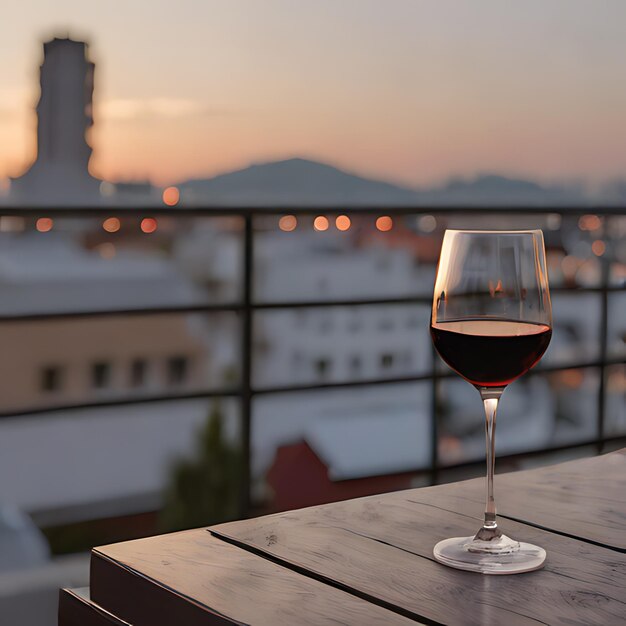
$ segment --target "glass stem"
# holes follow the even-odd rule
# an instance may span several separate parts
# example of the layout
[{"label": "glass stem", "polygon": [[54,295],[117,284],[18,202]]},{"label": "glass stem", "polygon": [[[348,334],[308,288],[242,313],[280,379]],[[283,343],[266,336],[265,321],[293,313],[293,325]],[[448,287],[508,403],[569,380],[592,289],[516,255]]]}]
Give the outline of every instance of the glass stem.
[{"label": "glass stem", "polygon": [[487,468],[486,479],[486,501],[483,527],[476,536],[476,539],[488,541],[500,537],[502,534],[497,525],[496,516],[496,509],[493,486],[495,463],[495,439],[496,417],[499,400],[505,388],[484,388],[479,390],[483,401],[485,411],[486,457]]}]

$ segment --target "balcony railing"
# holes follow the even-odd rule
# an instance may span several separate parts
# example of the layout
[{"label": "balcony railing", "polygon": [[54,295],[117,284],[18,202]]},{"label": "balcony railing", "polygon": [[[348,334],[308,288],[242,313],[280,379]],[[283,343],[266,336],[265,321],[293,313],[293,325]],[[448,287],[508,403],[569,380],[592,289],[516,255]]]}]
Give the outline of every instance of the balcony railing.
[{"label": "balcony railing", "polygon": [[[44,216],[51,218],[107,218],[113,215],[123,218],[139,219],[146,217],[170,219],[236,217],[242,221],[241,237],[242,255],[239,298],[234,301],[183,306],[172,305],[110,309],[31,311],[0,314],[0,323],[25,323],[50,320],[73,320],[90,317],[135,316],[230,312],[238,315],[240,320],[239,355],[239,383],[224,387],[187,391],[99,398],[87,402],[41,405],[0,411],[0,418],[24,417],[96,407],[115,406],[218,397],[238,398],[241,414],[241,443],[243,455],[243,482],[241,490],[241,513],[243,517],[250,510],[252,405],[254,398],[262,395],[419,382],[427,382],[430,386],[431,455],[430,466],[426,471],[432,484],[437,482],[441,466],[438,454],[437,408],[442,381],[455,375],[441,369],[435,351],[431,350],[429,371],[413,375],[377,377],[257,386],[254,382],[254,319],[256,313],[273,310],[318,309],[333,307],[369,307],[379,305],[431,305],[431,297],[427,294],[406,295],[396,297],[325,299],[280,301],[261,301],[254,295],[255,273],[254,251],[258,222],[288,214],[300,217],[322,215],[330,217],[342,214],[352,217],[388,215],[401,220],[410,216],[431,215],[438,220],[486,217],[503,219],[527,216],[530,221],[556,216],[558,220],[575,220],[590,213],[605,220],[605,230],[610,230],[609,221],[622,222],[626,219],[626,209],[621,207],[492,207],[488,208],[460,207],[309,207],[296,209],[263,207],[168,207],[134,208],[114,206],[80,208],[0,207],[0,215],[32,219]],[[581,441],[501,457],[510,459],[592,445],[599,453],[605,446],[624,443],[625,435],[610,436],[604,431],[607,367],[624,364],[623,354],[613,358],[608,351],[609,297],[611,293],[626,292],[623,278],[612,284],[610,280],[610,259],[601,255],[596,258],[601,267],[599,283],[589,286],[553,286],[552,293],[570,292],[593,294],[600,304],[596,332],[598,351],[593,358],[539,366],[528,375],[535,376],[548,372],[593,368],[599,373],[595,436]],[[445,467],[465,467],[484,463],[480,460]]]}]

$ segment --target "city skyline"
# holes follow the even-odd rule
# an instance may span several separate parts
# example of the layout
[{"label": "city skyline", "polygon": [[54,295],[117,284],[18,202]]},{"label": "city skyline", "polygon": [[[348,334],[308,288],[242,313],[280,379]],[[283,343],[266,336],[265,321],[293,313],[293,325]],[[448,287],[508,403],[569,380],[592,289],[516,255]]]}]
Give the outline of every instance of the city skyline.
[{"label": "city skyline", "polygon": [[377,1],[297,4],[277,0],[262,3],[182,1],[174,19],[166,2],[135,3],[114,14],[106,4],[65,0],[52,7],[39,0],[24,6],[9,9],[10,18],[0,28],[0,179],[21,174],[34,157],[36,78],[43,40],[56,35],[88,39],[98,69],[95,89],[92,174],[107,179],[150,179],[157,184],[209,176],[255,162],[298,156],[324,161],[361,174],[413,186],[432,184],[453,176],[492,171],[541,180],[583,179],[593,183],[626,175],[626,145],[623,135],[626,87],[620,62],[626,52],[626,4],[605,0],[600,9],[584,2],[523,3],[482,1],[469,7],[449,2],[394,2],[392,8]]}]

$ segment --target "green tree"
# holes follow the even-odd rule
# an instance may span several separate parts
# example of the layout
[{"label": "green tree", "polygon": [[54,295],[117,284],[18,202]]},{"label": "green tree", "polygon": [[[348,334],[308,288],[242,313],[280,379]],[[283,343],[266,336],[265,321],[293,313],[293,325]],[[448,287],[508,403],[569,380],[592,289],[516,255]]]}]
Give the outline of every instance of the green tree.
[{"label": "green tree", "polygon": [[226,439],[223,434],[223,417],[220,403],[216,400],[213,404],[207,420],[199,434],[195,451],[190,459],[180,459],[173,464],[169,482],[165,491],[164,504],[160,519],[163,530],[172,531],[218,523],[236,518],[238,514],[239,492],[241,481],[241,452],[234,444]]}]

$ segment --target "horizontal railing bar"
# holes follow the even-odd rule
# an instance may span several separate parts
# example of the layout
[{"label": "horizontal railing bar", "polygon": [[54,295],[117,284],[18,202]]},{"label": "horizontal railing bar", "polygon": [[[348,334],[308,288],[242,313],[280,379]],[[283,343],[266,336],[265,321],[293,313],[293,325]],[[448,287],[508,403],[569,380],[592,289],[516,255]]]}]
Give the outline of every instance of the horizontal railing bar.
[{"label": "horizontal railing bar", "polygon": [[618,216],[626,214],[626,206],[595,205],[591,203],[587,205],[554,206],[497,205],[489,206],[448,205],[444,206],[420,205],[336,205],[284,206],[276,205],[266,206],[226,205],[202,206],[181,205],[176,207],[158,206],[88,206],[84,207],[70,206],[0,206],[0,215],[33,217],[37,216],[64,217],[106,217],[113,213],[122,217],[139,215],[183,217],[268,216],[288,214],[299,215],[330,214],[351,214],[378,215],[390,212],[396,215],[426,214],[443,215],[466,214],[481,215],[504,214],[508,217],[525,215],[541,215],[556,214],[564,216],[574,216],[592,213],[597,215]]},{"label": "horizontal railing bar", "polygon": [[[33,416],[49,413],[121,406],[162,402],[168,402],[183,401],[216,397],[231,397],[238,398],[241,394],[240,389],[232,389],[224,390],[216,389],[190,393],[113,399],[104,399],[92,402],[27,408],[0,412],[0,419]],[[433,378],[432,374],[421,375],[393,378],[371,379],[360,381],[339,381],[335,382],[258,388],[251,391],[253,396],[260,395],[291,393],[339,388],[370,386],[386,384],[396,384],[419,381],[427,381]],[[448,372],[438,377],[446,377]]]},{"label": "horizontal railing bar", "polygon": [[[231,397],[237,399],[241,394],[240,388],[215,389],[179,394],[166,394],[151,396],[138,396],[130,398],[104,399],[83,403],[35,407],[0,412],[0,419],[33,416],[50,413],[88,409],[92,409],[162,402],[184,401],[217,397]],[[352,388],[432,381],[435,377],[434,372],[399,377],[375,378],[359,380],[318,382],[308,384],[260,387],[251,389],[252,396],[294,393],[333,389]],[[541,366],[530,370],[525,376],[531,376],[568,370],[607,367],[626,363],[625,358],[614,358],[602,362],[598,360]],[[462,380],[452,370],[437,373],[436,377],[440,379],[453,379]]]},{"label": "horizontal railing bar", "polygon": [[617,357],[604,360],[599,359],[585,362],[575,362],[571,364],[567,363],[558,363],[550,365],[541,364],[527,372],[525,376],[562,371],[573,369],[595,368],[606,367],[626,364],[626,359],[623,357]]},{"label": "horizontal railing bar", "polygon": [[[5,314],[0,314],[0,322],[21,322],[100,317],[165,315],[180,314],[232,312],[238,313],[244,309],[244,304],[237,302],[211,304],[162,306],[120,309],[108,309],[17,313]],[[394,305],[408,305],[413,304],[430,306],[432,302],[432,295],[424,295],[404,296],[385,298],[348,299],[334,300],[325,299],[317,300],[258,302],[249,304],[252,311],[291,309]],[[551,293],[568,294],[603,293],[619,293],[626,292],[626,285],[603,287],[551,287]]]},{"label": "horizontal railing bar", "polygon": [[225,303],[223,304],[210,304],[177,306],[164,306],[122,309],[109,309],[62,311],[15,313],[7,314],[0,314],[0,323],[7,322],[27,322],[98,317],[116,317],[186,314],[203,313],[207,314],[225,312],[240,312],[244,305],[237,303]]},{"label": "horizontal railing bar", "polygon": [[[339,381],[330,381],[323,383],[317,383],[256,388],[252,391],[254,395],[265,395],[291,393],[331,389],[335,389],[405,383],[428,381],[434,380],[435,376],[433,372],[420,375],[412,375],[400,377],[379,378],[359,380]],[[578,369],[595,368],[624,364],[625,360],[621,358],[608,359],[604,362],[597,360],[584,361],[564,364],[545,365],[533,369],[526,373],[525,376]],[[449,370],[437,373],[437,379],[453,379],[462,380],[455,372]]]},{"label": "horizontal railing bar", "polygon": [[[0,314],[0,322],[18,322],[96,317],[115,316],[137,316],[160,315],[229,312],[239,312],[244,309],[244,305],[238,301],[220,304],[205,304],[185,306],[164,306],[122,309],[110,309],[38,312],[32,312],[8,314]],[[395,305],[404,304],[423,304],[432,305],[432,295],[418,295],[387,298],[378,298],[331,300],[284,301],[251,303],[248,307],[252,310],[293,309],[356,306]]]},{"label": "horizontal railing bar", "polygon": [[150,396],[124,397],[112,399],[100,399],[89,402],[51,406],[45,406],[14,410],[7,410],[0,412],[0,420],[17,417],[21,418],[59,412],[116,407],[165,402],[184,401],[199,399],[208,399],[216,397],[230,397],[237,398],[241,391],[237,388],[224,389],[206,390],[181,394],[166,394]]},{"label": "horizontal railing bar", "polygon": [[[376,386],[388,384],[399,384],[415,382],[429,381],[434,378],[434,373],[429,373],[418,375],[410,375],[398,377],[378,378],[360,380],[332,381],[317,383],[293,385],[288,385],[256,388],[253,395],[265,395],[295,393],[322,390]],[[449,376],[459,376],[451,372],[446,372],[438,375],[439,378]]]}]

